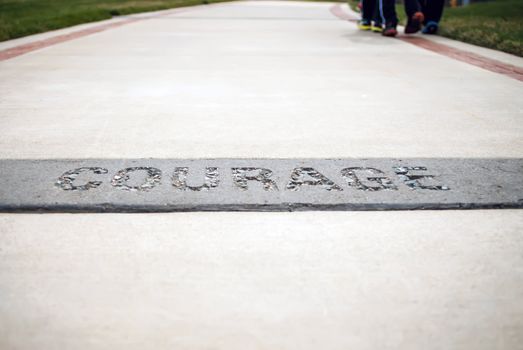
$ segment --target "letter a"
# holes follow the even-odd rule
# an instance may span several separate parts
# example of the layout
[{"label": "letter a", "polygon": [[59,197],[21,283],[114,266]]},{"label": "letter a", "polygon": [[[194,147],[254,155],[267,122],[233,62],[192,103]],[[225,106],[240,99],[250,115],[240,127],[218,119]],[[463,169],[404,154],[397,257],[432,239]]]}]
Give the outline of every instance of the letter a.
[{"label": "letter a", "polygon": [[[300,168],[296,168],[292,171],[290,180],[286,187],[289,190],[294,191],[298,191],[302,185],[316,186],[320,186],[329,191],[342,191],[342,189],[331,180],[326,177],[313,168],[301,167]],[[312,179],[310,180],[304,180],[305,175]]]}]

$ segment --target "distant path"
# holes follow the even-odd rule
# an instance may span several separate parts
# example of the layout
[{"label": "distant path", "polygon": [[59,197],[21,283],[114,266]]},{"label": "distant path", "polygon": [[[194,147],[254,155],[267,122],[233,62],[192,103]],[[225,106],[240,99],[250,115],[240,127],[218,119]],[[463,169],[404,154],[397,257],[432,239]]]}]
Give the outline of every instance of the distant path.
[{"label": "distant path", "polygon": [[[182,12],[186,9],[174,9],[149,14],[135,15],[131,17],[127,16],[122,19],[103,21],[103,24],[90,26],[88,28],[54,36],[44,39],[34,41],[5,49],[0,51],[0,61],[5,60],[50,46],[96,33],[146,19],[150,19]],[[513,65],[505,63],[461,49],[451,47],[447,45],[428,40],[419,36],[404,36],[400,35],[399,39],[443,55],[498,73],[523,81],[523,69]],[[341,4],[335,4],[330,9],[331,13],[341,19],[353,22],[357,22],[358,16],[343,9]]]},{"label": "distant path", "polygon": [[408,40],[438,52],[358,31],[353,23],[338,20],[331,12],[350,11],[328,3],[313,3],[260,1],[227,3],[171,10],[133,16],[2,43],[0,50],[11,58],[0,62],[0,126],[3,131],[0,146],[0,158],[131,158],[154,157],[170,158],[229,157],[469,157],[522,157],[523,149],[520,97],[523,93],[522,82],[510,78],[440,54],[442,46],[449,52],[465,53],[467,63],[476,63],[473,58],[481,55],[483,62],[499,61],[503,69],[514,65],[511,77],[519,77],[523,59],[441,38],[416,38]]}]

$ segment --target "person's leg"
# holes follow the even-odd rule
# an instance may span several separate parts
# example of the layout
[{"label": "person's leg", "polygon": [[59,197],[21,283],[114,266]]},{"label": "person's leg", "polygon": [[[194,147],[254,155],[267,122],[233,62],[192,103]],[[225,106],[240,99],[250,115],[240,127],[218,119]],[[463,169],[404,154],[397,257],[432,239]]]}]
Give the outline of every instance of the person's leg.
[{"label": "person's leg", "polygon": [[376,0],[375,3],[375,7],[372,24],[371,29],[374,32],[382,32],[383,28],[383,24],[381,16],[379,12],[379,0]]},{"label": "person's leg", "polygon": [[363,5],[362,8],[362,18],[360,22],[358,23],[358,27],[363,30],[370,30],[371,28],[371,22],[374,15],[376,0],[362,0]]},{"label": "person's leg", "polygon": [[445,0],[424,0],[423,7],[423,12],[425,16],[425,23],[429,22],[430,21],[439,22],[442,16],[445,2]]},{"label": "person's leg", "polygon": [[411,18],[414,13],[423,11],[422,10],[421,5],[418,0],[404,0],[404,4],[405,12],[407,16],[407,18]]},{"label": "person's leg", "polygon": [[445,0],[424,0],[424,2],[422,5],[422,10],[425,16],[424,23],[425,26],[423,30],[423,34],[436,34],[439,26],[439,22],[442,16]]},{"label": "person's leg", "polygon": [[396,27],[398,22],[395,9],[395,0],[379,0],[379,9],[382,20],[385,24],[385,28],[382,34],[385,36],[395,36],[397,33]]},{"label": "person's leg", "polygon": [[[419,31],[424,20],[424,15],[422,11],[422,6],[418,0],[406,0],[404,1],[406,16],[407,14],[407,23],[405,27],[405,34],[411,34],[415,33]],[[425,0],[420,0],[423,1]]]}]

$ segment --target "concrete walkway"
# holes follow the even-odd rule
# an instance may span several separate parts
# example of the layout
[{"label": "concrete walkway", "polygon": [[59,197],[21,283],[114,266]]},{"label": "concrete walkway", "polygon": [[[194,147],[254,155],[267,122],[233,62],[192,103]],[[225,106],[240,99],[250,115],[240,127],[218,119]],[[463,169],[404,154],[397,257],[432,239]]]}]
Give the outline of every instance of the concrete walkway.
[{"label": "concrete walkway", "polygon": [[[519,210],[479,211],[112,214],[0,214],[0,349],[13,349],[516,349],[523,343],[523,212]],[[196,7],[117,19],[1,43],[0,52],[15,49],[25,53],[0,61],[0,159],[170,158],[337,158],[410,157],[523,158],[523,82],[509,75],[499,73],[406,42],[357,31],[354,24],[337,18],[330,3],[251,1]],[[433,41],[516,72],[523,67],[523,59],[440,38]],[[94,33],[78,35],[83,29]]]}]

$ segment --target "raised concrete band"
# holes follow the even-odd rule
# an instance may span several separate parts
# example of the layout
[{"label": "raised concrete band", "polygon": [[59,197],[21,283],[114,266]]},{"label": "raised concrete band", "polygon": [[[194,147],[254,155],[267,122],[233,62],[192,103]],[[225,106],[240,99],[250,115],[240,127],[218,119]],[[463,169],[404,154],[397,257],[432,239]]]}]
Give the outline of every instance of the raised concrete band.
[{"label": "raised concrete band", "polygon": [[157,212],[180,211],[283,211],[306,210],[400,210],[431,209],[523,208],[523,159],[435,159],[142,159],[116,160],[100,159],[78,160],[0,160],[0,210],[5,212],[24,211],[81,212]]}]

